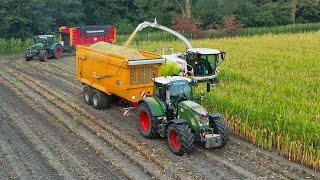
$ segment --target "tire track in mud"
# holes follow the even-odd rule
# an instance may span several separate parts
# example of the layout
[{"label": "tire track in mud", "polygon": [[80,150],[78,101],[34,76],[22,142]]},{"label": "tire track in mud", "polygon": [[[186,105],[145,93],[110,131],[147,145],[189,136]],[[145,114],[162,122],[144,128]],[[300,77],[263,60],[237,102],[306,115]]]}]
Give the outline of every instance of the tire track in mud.
[{"label": "tire track in mud", "polygon": [[27,137],[35,147],[51,166],[58,172],[59,176],[63,176],[66,178],[71,179],[75,179],[71,176],[67,170],[67,168],[58,161],[56,157],[52,154],[50,150],[40,138],[30,129],[27,125],[15,112],[11,110],[11,108],[6,109],[8,108],[0,107],[0,112],[1,110],[3,115],[4,113],[8,119],[18,128],[25,137]]},{"label": "tire track in mud", "polygon": [[[149,150],[144,147],[140,144],[136,144],[127,138],[122,138],[123,134],[115,129],[112,128],[105,124],[101,124],[101,122],[96,122],[99,124],[94,124],[96,118],[87,113],[87,112],[76,104],[70,101],[66,101],[66,97],[60,96],[60,93],[47,89],[46,86],[29,77],[28,73],[24,73],[26,74],[22,74],[15,76],[18,77],[28,78],[28,80],[24,79],[23,82],[29,81],[33,81],[37,87],[32,88],[42,87],[42,90],[38,90],[38,92],[43,91],[48,91],[49,94],[53,95],[53,102],[55,98],[61,101],[61,104],[65,103],[65,106],[62,106],[61,109],[69,109],[69,111],[72,114],[73,109],[77,110],[77,113],[73,112],[74,116],[84,116],[88,119],[81,119],[85,121],[82,123],[86,125],[91,124],[88,128],[96,131],[106,131],[102,138],[106,141],[111,137],[118,139],[119,139],[124,143],[128,145],[130,149],[126,148],[123,148],[123,151],[131,151],[131,153],[126,153],[126,156],[132,155],[137,153],[142,155],[140,155],[140,159],[145,159],[149,163],[144,163],[147,169],[150,163],[152,166],[159,167],[163,170],[160,171],[172,171],[168,172],[179,178],[190,177],[190,174],[182,171],[178,172],[176,168],[172,165],[168,166],[161,160],[159,160],[152,152],[144,152]],[[157,177],[162,177],[161,172],[157,172]],[[79,112],[83,113],[81,115],[77,114]],[[102,134],[97,134],[98,136],[102,136]],[[110,142],[114,145],[116,142]],[[199,178],[197,175],[193,178]],[[19,69],[19,71],[23,71],[23,69]],[[21,72],[15,72],[19,74]],[[47,97],[49,95],[43,95]],[[98,127],[102,125],[102,128]],[[148,155],[152,155],[149,158]],[[140,162],[135,162],[138,163]]]},{"label": "tire track in mud", "polygon": [[[28,124],[41,138],[47,142],[55,155],[60,158],[59,160],[67,165],[70,172],[70,167],[74,175],[78,177],[91,178],[101,178],[105,177],[114,178],[118,177],[117,174],[110,173],[116,169],[111,169],[107,167],[103,166],[104,163],[96,154],[91,148],[87,148],[86,144],[82,142],[63,126],[54,120],[44,112],[41,108],[44,108],[31,103],[28,105],[25,104],[26,100],[20,93],[16,91],[17,96],[15,96],[7,90],[7,94],[10,98],[4,97],[7,106],[12,106],[16,104],[16,111],[19,111],[19,113],[24,115],[24,119]],[[15,89],[13,86],[11,89]]]},{"label": "tire track in mud", "polygon": [[25,165],[25,166],[30,172],[31,176],[37,179],[46,179],[51,178],[49,179],[57,178],[58,174],[50,167],[47,164],[38,152],[33,147],[30,143],[6,118],[2,117],[0,117],[2,120],[0,123],[1,127],[0,128],[0,135],[4,141],[7,141],[12,147],[12,148],[17,155],[21,161],[18,163]]},{"label": "tire track in mud", "polygon": [[[257,147],[242,140],[237,138],[231,137],[231,141],[226,147],[227,154],[224,151],[224,149],[219,149],[212,151],[206,150],[200,155],[204,161],[208,161],[208,159],[214,159],[214,161],[220,160],[220,161],[226,168],[231,169],[230,168],[239,173],[241,173],[248,177],[253,177],[254,173],[260,177],[288,178],[293,179],[309,178],[313,178],[320,177],[320,173],[311,169],[299,164],[289,161],[283,157],[276,154],[276,153],[265,150]],[[62,70],[71,72],[72,70],[66,66],[60,67],[64,64],[56,64],[52,63],[50,66],[54,64],[57,70]],[[71,75],[69,74],[71,78],[75,79],[75,75]],[[122,114],[119,110],[118,114]],[[71,64],[71,66],[75,66]]]},{"label": "tire track in mud", "polygon": [[[227,172],[228,176],[231,177],[235,178],[244,177],[250,178],[251,177],[256,177],[252,174],[251,173],[244,170],[240,167],[234,165],[232,166],[224,161],[219,160],[217,161],[207,161],[207,157],[202,161],[206,162],[200,165],[198,164],[194,164],[194,161],[187,161],[185,157],[179,157],[174,155],[169,159],[168,160],[168,156],[164,156],[162,155],[163,159],[167,159],[168,162],[173,161],[173,159],[177,159],[180,160],[173,163],[174,164],[178,164],[178,169],[180,169],[184,170],[184,169],[188,168],[194,172],[199,172],[196,174],[202,174],[204,178],[211,178],[214,173],[218,179],[218,177],[222,178],[226,176],[226,173],[220,173],[223,172]],[[172,153],[166,149],[166,150],[162,151],[162,154],[170,154]],[[114,114],[113,112],[109,113],[112,115],[117,114],[121,114],[117,109]],[[67,94],[64,90],[63,92],[58,92],[58,94],[63,94],[61,93]],[[211,168],[207,166],[211,164],[215,168]],[[139,138],[138,142],[143,143]],[[116,116],[114,117],[117,119],[120,117]],[[191,156],[187,158],[193,158],[195,157]],[[47,78],[44,82],[48,82]],[[29,72],[29,73],[26,74],[35,74]],[[156,147],[158,152],[159,147]],[[154,156],[159,156],[159,153]],[[22,68],[18,70],[22,71]],[[125,121],[129,121],[126,118]],[[121,128],[125,131],[127,130],[125,129]],[[188,165],[187,167],[183,166]],[[130,137],[134,137],[136,136],[132,136]],[[88,111],[87,109],[84,110]],[[139,134],[138,137],[140,137]],[[183,161],[183,163],[180,162]]]},{"label": "tire track in mud", "polygon": [[7,140],[1,132],[0,137],[0,151],[3,156],[2,156],[5,160],[5,161],[9,163],[10,166],[13,171],[15,176],[12,178],[26,179],[26,178],[31,176],[28,169],[20,159],[20,158],[17,154],[17,153]]},{"label": "tire track in mud", "polygon": [[[125,175],[126,175],[130,178],[137,179],[149,179],[148,173],[147,175],[144,170],[139,167],[137,167],[131,163],[126,160],[126,157],[122,157],[118,152],[114,152],[112,148],[108,146],[102,141],[96,138],[95,135],[90,132],[69,115],[64,113],[59,107],[57,107],[55,103],[48,101],[45,96],[43,96],[34,90],[34,86],[29,87],[27,84],[21,82],[13,84],[31,100],[37,104],[46,107],[47,113],[51,114],[55,118],[62,122],[69,129],[78,136],[86,141],[91,147],[95,149],[98,154],[102,154],[102,158],[109,164],[113,165],[113,166],[121,169]],[[11,79],[18,78],[11,75],[7,72],[1,74],[9,83]]]}]

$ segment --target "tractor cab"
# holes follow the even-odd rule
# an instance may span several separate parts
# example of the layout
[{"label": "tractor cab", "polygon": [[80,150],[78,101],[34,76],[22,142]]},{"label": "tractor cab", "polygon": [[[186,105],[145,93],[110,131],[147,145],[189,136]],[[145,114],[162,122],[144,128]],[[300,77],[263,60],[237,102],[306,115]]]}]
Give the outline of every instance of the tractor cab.
[{"label": "tractor cab", "polygon": [[158,100],[160,102],[166,107],[167,116],[170,120],[171,119],[177,118],[177,111],[179,103],[183,101],[193,100],[192,87],[192,83],[191,79],[185,77],[177,76],[167,76],[163,77],[163,76],[154,79],[154,95]]},{"label": "tractor cab", "polygon": [[38,36],[34,36],[33,41],[33,42],[35,45],[38,44],[42,44],[47,47],[51,44],[53,43],[54,39],[54,35],[36,35]]},{"label": "tractor cab", "polygon": [[176,106],[179,101],[184,100],[192,100],[193,98],[191,84],[191,79],[183,77],[177,76],[163,76],[154,79],[154,95],[160,100],[171,106]]},{"label": "tractor cab", "polygon": [[186,59],[187,62],[189,66],[188,65],[188,70],[189,72],[193,72],[194,76],[194,79],[198,81],[204,81],[213,79],[218,75],[220,67],[219,67],[225,56],[225,52],[214,49],[204,48],[192,48],[187,50]]}]

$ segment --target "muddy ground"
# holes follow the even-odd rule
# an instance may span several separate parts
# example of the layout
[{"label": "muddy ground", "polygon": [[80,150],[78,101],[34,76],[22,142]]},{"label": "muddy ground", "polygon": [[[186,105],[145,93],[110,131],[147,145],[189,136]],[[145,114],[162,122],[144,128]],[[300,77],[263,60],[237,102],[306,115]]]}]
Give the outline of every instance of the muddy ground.
[{"label": "muddy ground", "polygon": [[315,179],[320,176],[320,172],[316,171],[304,166],[291,162],[275,153],[258,148],[231,135],[229,143],[223,148],[209,150],[197,145],[196,151],[189,156],[179,157],[173,154],[168,150],[165,139],[159,139],[151,140],[143,138],[138,132],[136,118],[123,117],[122,107],[114,106],[110,109],[98,111],[87,105],[82,100],[82,84],[75,79],[75,57],[67,56],[58,60],[49,60],[45,62],[33,61],[27,62],[19,55],[0,57],[0,179],[9,178],[34,179],[59,179],[63,178],[74,179],[193,179]]}]

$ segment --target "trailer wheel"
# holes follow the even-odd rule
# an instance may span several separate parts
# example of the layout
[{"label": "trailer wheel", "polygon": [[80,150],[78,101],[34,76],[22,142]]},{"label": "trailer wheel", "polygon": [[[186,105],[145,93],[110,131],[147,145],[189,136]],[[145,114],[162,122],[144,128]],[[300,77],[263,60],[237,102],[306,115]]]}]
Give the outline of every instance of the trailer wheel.
[{"label": "trailer wheel", "polygon": [[42,62],[46,61],[48,59],[48,55],[47,51],[43,50],[40,50],[39,55],[39,60]]},{"label": "trailer wheel", "polygon": [[91,105],[92,103],[93,93],[94,93],[91,87],[87,86],[85,86],[83,90],[83,97],[86,104]]},{"label": "trailer wheel", "polygon": [[138,128],[141,135],[147,138],[153,138],[157,137],[157,120],[152,116],[150,111],[149,108],[146,103],[141,103],[138,108]]},{"label": "trailer wheel", "polygon": [[167,132],[167,140],[170,150],[175,154],[180,156],[185,154],[189,154],[194,151],[195,148],[194,143],[194,135],[191,131],[187,124],[171,124],[168,129]]},{"label": "trailer wheel", "polygon": [[110,108],[111,106],[110,96],[106,94],[103,92],[96,90],[98,91],[94,92],[92,99],[92,104],[94,108],[99,110],[107,108]]},{"label": "trailer wheel", "polygon": [[227,125],[223,122],[225,121],[223,121],[219,119],[220,120],[214,120],[214,133],[216,134],[220,134],[220,135],[222,139],[222,145],[221,145],[222,147],[226,145],[228,140],[228,135],[229,131]]}]

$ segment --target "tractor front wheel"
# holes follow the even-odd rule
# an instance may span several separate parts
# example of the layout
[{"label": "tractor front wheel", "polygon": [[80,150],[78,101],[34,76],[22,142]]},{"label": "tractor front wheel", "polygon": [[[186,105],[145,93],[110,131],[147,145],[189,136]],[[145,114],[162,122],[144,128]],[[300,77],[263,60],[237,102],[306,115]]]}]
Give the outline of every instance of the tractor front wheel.
[{"label": "tractor front wheel", "polygon": [[141,103],[138,108],[138,128],[141,135],[147,138],[153,138],[157,137],[157,123],[156,119],[152,116],[150,111],[149,108],[146,103]]},{"label": "tractor front wheel", "polygon": [[54,58],[58,59],[59,58],[62,56],[63,51],[61,46],[59,45],[57,45],[54,50]]},{"label": "tractor front wheel", "polygon": [[171,151],[175,154],[180,156],[185,154],[189,154],[194,151],[195,147],[194,146],[194,135],[191,131],[187,124],[171,124],[168,129],[167,132],[167,141],[169,145]]},{"label": "tractor front wheel", "polygon": [[222,145],[221,145],[222,147],[227,144],[228,139],[228,135],[229,131],[227,126],[223,121],[219,119],[220,120],[214,120],[214,132],[215,134],[219,134],[222,140]]},{"label": "tractor front wheel", "polygon": [[47,60],[48,59],[48,55],[47,51],[44,50],[40,50],[39,55],[39,60],[43,62]]},{"label": "tractor front wheel", "polygon": [[92,100],[92,104],[95,109],[99,110],[107,108],[110,108],[111,106],[111,97],[103,92],[102,92],[98,90],[95,90],[97,91],[93,93]]}]

